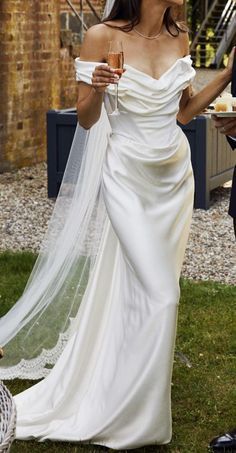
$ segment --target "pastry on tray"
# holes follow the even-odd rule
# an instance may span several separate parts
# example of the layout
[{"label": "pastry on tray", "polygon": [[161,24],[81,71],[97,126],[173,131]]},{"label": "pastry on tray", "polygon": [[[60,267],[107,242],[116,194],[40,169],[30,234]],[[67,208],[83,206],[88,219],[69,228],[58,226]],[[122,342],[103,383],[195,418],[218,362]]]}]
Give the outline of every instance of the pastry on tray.
[{"label": "pastry on tray", "polygon": [[216,99],[216,101],[214,105],[216,113],[217,112],[229,112],[233,111],[232,104],[232,96],[229,94],[225,95],[224,95]]}]

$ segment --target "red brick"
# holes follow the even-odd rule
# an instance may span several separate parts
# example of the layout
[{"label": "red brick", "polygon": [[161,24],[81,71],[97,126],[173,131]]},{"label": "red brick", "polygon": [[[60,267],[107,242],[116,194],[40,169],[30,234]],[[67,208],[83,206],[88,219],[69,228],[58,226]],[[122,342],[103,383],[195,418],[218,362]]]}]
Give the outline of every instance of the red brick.
[{"label": "red brick", "polygon": [[[0,102],[5,108],[1,109],[0,120],[0,146],[1,150],[0,171],[8,170],[20,166],[29,165],[46,158],[46,126],[45,115],[47,110],[54,108],[66,108],[76,105],[77,89],[74,73],[74,61],[68,49],[60,49],[60,10],[70,12],[65,0],[10,0],[0,0],[0,48],[1,56]],[[102,0],[93,0],[94,5],[100,15],[102,8]],[[79,9],[79,0],[72,0],[73,4]]]}]

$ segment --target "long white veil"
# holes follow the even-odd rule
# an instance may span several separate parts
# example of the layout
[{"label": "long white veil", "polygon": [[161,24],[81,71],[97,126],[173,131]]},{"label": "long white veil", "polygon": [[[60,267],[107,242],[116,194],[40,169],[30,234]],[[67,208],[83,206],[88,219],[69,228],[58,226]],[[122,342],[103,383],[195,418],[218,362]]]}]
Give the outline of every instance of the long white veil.
[{"label": "long white veil", "polygon": [[[60,355],[68,339],[73,331],[73,320],[77,314],[85,292],[89,276],[93,268],[99,248],[105,225],[108,220],[100,189],[102,165],[110,131],[110,127],[104,107],[100,119],[88,132],[81,134],[77,126],[60,190],[50,222],[38,257],[22,296],[10,311],[0,319],[0,345],[4,347],[5,356],[1,361],[0,374],[1,379],[27,378],[32,379],[38,379],[46,376]],[[107,0],[104,12],[104,18],[108,15],[116,0]],[[83,146],[83,157],[81,167],[78,157],[78,150]]]}]

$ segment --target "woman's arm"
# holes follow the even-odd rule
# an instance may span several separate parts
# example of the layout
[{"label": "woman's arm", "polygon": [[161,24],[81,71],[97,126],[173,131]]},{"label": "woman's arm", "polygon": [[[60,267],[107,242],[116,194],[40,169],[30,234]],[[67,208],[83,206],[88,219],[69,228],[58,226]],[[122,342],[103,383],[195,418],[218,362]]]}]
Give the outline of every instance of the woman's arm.
[{"label": "woman's arm", "polygon": [[119,78],[114,72],[114,70],[108,66],[101,63],[106,61],[107,45],[109,38],[109,30],[105,25],[101,24],[90,28],[86,35],[82,48],[81,47],[80,60],[98,62],[98,66],[94,70],[91,83],[93,84],[89,85],[83,82],[79,82],[77,108],[78,116],[78,120],[81,126],[87,129],[91,128],[100,118],[101,111],[104,94],[106,87],[111,83],[115,83]]},{"label": "woman's arm", "polygon": [[179,112],[177,116],[178,121],[183,124],[186,124],[193,119],[195,115],[200,114],[207,107],[208,107],[215,98],[220,95],[230,82],[232,77],[232,68],[234,56],[235,48],[231,52],[227,67],[218,74],[212,82],[211,82],[197,94],[191,96],[189,87],[184,91],[180,103],[180,107]]}]

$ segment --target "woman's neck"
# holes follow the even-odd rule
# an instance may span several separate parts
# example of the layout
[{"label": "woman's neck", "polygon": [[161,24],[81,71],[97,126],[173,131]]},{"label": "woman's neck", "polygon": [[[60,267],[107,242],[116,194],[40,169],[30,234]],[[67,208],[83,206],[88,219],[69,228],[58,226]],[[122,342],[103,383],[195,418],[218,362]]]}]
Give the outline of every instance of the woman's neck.
[{"label": "woman's neck", "polygon": [[160,32],[163,25],[163,21],[165,12],[167,8],[166,4],[160,0],[157,4],[157,0],[144,0],[141,5],[141,18],[140,22],[136,27],[139,31],[148,36],[153,36]]}]

